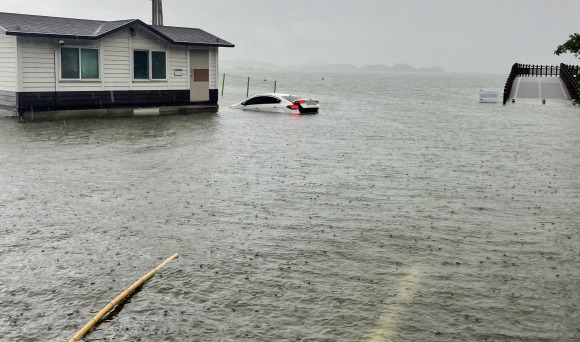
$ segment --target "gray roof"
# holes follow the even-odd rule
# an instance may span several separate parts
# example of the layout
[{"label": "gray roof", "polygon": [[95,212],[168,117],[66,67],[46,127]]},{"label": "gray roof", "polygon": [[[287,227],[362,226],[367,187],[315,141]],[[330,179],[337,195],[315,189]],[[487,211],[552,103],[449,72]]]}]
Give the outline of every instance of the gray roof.
[{"label": "gray roof", "polygon": [[134,19],[115,21],[102,21],[54,17],[9,13],[0,12],[0,31],[8,35],[39,37],[68,38],[83,39],[99,39],[107,35],[136,24],[141,25],[170,42],[179,45],[207,45],[225,47],[233,47],[234,45],[222,39],[197,28],[187,28],[164,26],[153,26],[145,23],[138,19]]},{"label": "gray roof", "polygon": [[165,26],[156,26],[150,26],[162,34],[171,38],[174,43],[179,44],[186,44],[191,41],[199,41],[210,42],[214,44],[228,44],[227,46],[233,46],[232,44],[225,41],[218,37],[212,35],[200,29],[192,28],[175,27]]}]

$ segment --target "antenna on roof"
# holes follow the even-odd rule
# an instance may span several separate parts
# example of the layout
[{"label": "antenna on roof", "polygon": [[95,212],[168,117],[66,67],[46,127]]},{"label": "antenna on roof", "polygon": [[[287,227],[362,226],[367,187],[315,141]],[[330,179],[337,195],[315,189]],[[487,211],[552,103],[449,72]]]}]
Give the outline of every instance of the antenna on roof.
[{"label": "antenna on roof", "polygon": [[163,15],[162,4],[162,0],[152,0],[152,25],[156,25],[163,26]]}]

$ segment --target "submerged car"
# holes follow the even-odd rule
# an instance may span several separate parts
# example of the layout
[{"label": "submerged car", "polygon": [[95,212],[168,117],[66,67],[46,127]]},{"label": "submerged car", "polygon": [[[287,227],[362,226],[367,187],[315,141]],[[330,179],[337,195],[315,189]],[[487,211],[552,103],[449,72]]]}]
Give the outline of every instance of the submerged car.
[{"label": "submerged car", "polygon": [[229,108],[249,110],[268,112],[288,113],[299,114],[308,114],[317,113],[319,109],[319,100],[308,99],[298,96],[289,94],[271,93],[256,95],[236,104],[230,106]]}]

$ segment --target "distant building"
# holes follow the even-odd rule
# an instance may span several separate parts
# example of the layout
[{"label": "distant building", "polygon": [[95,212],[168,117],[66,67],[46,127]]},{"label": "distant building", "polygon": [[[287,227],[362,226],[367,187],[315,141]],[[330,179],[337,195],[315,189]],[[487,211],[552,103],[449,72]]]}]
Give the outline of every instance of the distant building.
[{"label": "distant building", "polygon": [[200,29],[149,25],[139,20],[103,21],[51,17],[0,12],[0,108],[17,111],[21,116],[31,116],[39,112],[73,112],[94,116],[132,115],[134,108],[161,107],[170,107],[186,109],[195,105],[217,108],[218,94],[218,48],[235,46]]}]

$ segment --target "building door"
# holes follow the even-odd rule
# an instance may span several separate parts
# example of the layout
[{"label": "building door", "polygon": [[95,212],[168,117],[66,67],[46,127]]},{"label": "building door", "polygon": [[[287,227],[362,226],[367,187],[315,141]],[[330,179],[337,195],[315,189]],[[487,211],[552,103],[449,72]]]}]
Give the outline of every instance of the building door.
[{"label": "building door", "polygon": [[190,102],[196,102],[209,101],[209,50],[190,50]]}]

